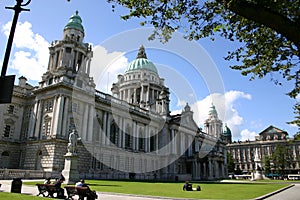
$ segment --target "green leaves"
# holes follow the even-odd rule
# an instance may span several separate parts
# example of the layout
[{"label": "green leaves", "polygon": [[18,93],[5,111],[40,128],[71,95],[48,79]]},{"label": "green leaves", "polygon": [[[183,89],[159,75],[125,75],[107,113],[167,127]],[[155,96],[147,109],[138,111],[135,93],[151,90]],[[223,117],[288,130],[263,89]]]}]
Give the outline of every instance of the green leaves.
[{"label": "green leaves", "polygon": [[[167,42],[171,38],[173,31],[180,30],[186,33],[185,37],[190,40],[198,40],[202,38],[208,37],[213,40],[215,35],[217,34],[231,41],[235,41],[240,43],[240,47],[229,52],[225,59],[229,61],[237,61],[238,65],[229,66],[233,69],[240,70],[242,75],[249,76],[250,81],[256,78],[262,78],[269,74],[279,74],[281,78],[271,78],[275,84],[282,84],[282,80],[291,81],[295,81],[296,73],[299,73],[300,37],[300,0],[209,0],[205,1],[189,0],[115,0],[108,0],[108,2],[121,5],[129,9],[129,13],[121,18],[127,20],[133,17],[143,18],[141,25],[149,24],[154,26],[156,30],[152,34],[148,39],[158,39],[163,42]],[[291,98],[295,98],[300,94],[299,84],[295,84],[295,86],[288,94]]]}]

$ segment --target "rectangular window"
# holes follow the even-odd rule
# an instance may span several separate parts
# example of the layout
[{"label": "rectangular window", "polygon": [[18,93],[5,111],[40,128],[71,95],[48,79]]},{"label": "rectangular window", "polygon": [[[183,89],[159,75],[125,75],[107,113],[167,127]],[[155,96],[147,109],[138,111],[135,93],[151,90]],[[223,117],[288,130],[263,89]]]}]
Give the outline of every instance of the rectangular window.
[{"label": "rectangular window", "polygon": [[9,105],[8,110],[9,115],[10,114],[14,114],[14,105]]},{"label": "rectangular window", "polygon": [[44,105],[44,110],[47,112],[51,112],[53,109],[53,101],[51,100],[47,100]]},{"label": "rectangular window", "polygon": [[78,110],[78,104],[76,103],[72,103],[72,112],[77,112]]}]

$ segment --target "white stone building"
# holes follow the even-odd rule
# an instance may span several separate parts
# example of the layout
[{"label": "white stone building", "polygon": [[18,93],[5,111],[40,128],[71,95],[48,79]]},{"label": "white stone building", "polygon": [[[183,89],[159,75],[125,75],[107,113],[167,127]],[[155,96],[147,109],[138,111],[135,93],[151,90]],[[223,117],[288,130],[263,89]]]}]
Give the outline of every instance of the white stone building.
[{"label": "white stone building", "polygon": [[193,120],[193,112],[187,104],[180,115],[171,115],[169,108],[169,89],[164,84],[164,79],[160,77],[155,65],[147,58],[144,47],[140,48],[137,58],[129,64],[123,75],[119,75],[117,83],[112,84],[112,96],[96,90],[96,86],[90,73],[90,63],[93,55],[92,48],[88,43],[84,43],[84,30],[80,16],[76,12],[64,28],[62,40],[53,41],[49,49],[50,53],[48,68],[38,86],[29,86],[25,77],[19,77],[19,84],[14,87],[12,103],[0,105],[0,129],[2,133],[0,137],[0,168],[40,170],[46,171],[55,176],[63,170],[64,164],[64,156],[67,151],[68,135],[75,128],[81,139],[78,148],[78,170],[81,177],[88,178],[125,178],[148,179],[181,180],[191,179],[195,180],[218,179],[227,177],[226,162],[226,145],[223,139],[222,124],[218,117],[215,107],[211,107],[209,117],[205,122],[205,133],[201,130]]},{"label": "white stone building", "polygon": [[271,160],[270,166],[272,173],[276,173],[275,166],[279,166],[281,164],[274,162],[271,158],[278,145],[287,148],[286,161],[288,163],[284,170],[286,174],[300,174],[300,142],[299,138],[289,138],[287,132],[271,125],[265,129],[256,136],[255,140],[240,141],[236,141],[228,143],[227,147],[230,154],[234,160],[235,168],[244,173],[252,173],[255,169],[255,152],[257,152],[257,157],[262,163],[263,169],[265,164],[264,162],[267,157]]}]

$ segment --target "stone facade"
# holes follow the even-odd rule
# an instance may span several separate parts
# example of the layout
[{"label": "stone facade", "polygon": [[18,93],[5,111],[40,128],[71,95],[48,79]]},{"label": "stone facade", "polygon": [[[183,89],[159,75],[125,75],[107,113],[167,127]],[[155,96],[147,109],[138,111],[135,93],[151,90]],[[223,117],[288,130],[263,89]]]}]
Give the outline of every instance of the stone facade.
[{"label": "stone facade", "polygon": [[3,130],[0,142],[1,167],[34,170],[40,170],[51,172],[53,176],[58,174],[63,170],[69,134],[75,128],[81,139],[77,148],[79,176],[85,178],[125,178],[148,179],[181,180],[191,179],[196,180],[219,179],[227,177],[226,163],[226,146],[222,130],[222,122],[218,118],[216,108],[212,106],[208,118],[205,122],[205,132],[197,126],[193,119],[193,113],[189,105],[186,105],[181,114],[171,116],[169,108],[169,91],[152,62],[147,59],[144,47],[140,48],[137,58],[129,64],[124,74],[118,76],[118,82],[112,85],[112,96],[96,90],[96,86],[90,74],[90,64],[93,54],[91,46],[83,42],[84,36],[84,29],[77,11],[65,27],[62,40],[53,41],[49,49],[50,53],[48,68],[38,86],[34,87],[28,84],[25,77],[19,77],[19,84],[14,87],[12,103],[0,106],[0,113],[3,117],[0,121],[0,130]]},{"label": "stone facade", "polygon": [[[229,153],[233,157],[235,164],[235,169],[240,169],[244,173],[249,173],[255,171],[255,152],[257,151],[258,155],[257,155],[259,159],[263,162],[266,157],[271,157],[276,148],[277,144],[288,148],[288,152],[290,160],[290,166],[284,169],[286,173],[298,174],[300,171],[300,165],[299,167],[300,161],[299,157],[300,149],[300,140],[292,139],[288,138],[288,134],[287,132],[273,126],[270,126],[264,130],[256,137],[255,141],[240,141],[231,143],[227,145]],[[271,168],[278,163],[272,163],[271,159]],[[273,172],[276,170],[272,170]]]}]

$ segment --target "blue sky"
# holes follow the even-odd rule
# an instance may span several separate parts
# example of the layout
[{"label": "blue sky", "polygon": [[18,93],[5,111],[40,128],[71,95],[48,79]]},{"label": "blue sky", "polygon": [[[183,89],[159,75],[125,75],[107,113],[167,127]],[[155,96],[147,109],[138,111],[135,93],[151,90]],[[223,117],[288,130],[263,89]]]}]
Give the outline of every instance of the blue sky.
[{"label": "blue sky", "polygon": [[[122,21],[119,17],[127,11],[118,6],[113,13],[110,5],[105,1],[91,0],[87,1],[71,0],[71,2],[60,0],[47,0],[41,1],[33,0],[28,7],[31,12],[22,12],[19,17],[19,22],[10,59],[8,74],[17,74],[17,78],[22,75],[28,78],[31,84],[36,85],[48,65],[48,47],[52,41],[62,39],[63,29],[70,17],[77,9],[83,21],[85,32],[85,41],[93,45],[94,53],[93,64],[94,68],[93,75],[98,89],[105,92],[110,90],[111,83],[115,82],[116,75],[124,72],[127,64],[134,59],[138,48],[142,43],[146,48],[147,56],[157,67],[161,77],[165,78],[165,82],[172,94],[171,99],[171,110],[175,113],[180,112],[185,104],[189,103],[194,111],[194,116],[197,123],[202,127],[212,101],[216,106],[221,118],[231,128],[235,140],[253,139],[255,135],[271,125],[275,126],[288,132],[291,137],[297,132],[297,128],[285,123],[294,119],[292,107],[295,101],[284,95],[293,87],[292,83],[283,82],[283,86],[277,86],[271,81],[271,76],[267,76],[263,79],[256,79],[250,82],[248,77],[243,77],[239,71],[234,71],[228,67],[231,63],[223,59],[228,51],[241,45],[218,38],[213,42],[208,39],[202,39],[197,42],[189,42],[182,39],[179,32],[169,44],[162,44],[157,41],[147,41],[147,35],[152,29],[140,29],[139,20]],[[0,1],[0,8],[0,56],[2,61],[7,40],[7,35],[13,15],[13,11],[5,9],[5,6],[14,6],[14,1]],[[216,91],[211,83],[219,83]],[[219,104],[217,99],[222,99],[223,103]],[[220,77],[222,84],[218,82]]]}]

